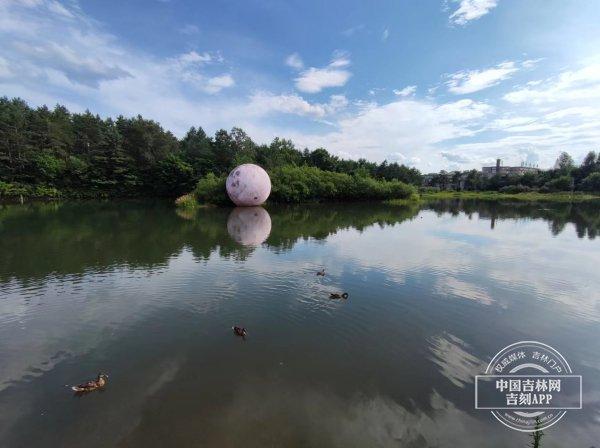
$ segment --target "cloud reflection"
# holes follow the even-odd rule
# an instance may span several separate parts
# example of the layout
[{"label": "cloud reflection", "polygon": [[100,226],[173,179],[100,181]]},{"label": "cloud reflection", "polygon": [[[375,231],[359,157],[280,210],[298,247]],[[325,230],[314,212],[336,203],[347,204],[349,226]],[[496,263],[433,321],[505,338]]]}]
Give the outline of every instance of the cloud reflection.
[{"label": "cloud reflection", "polygon": [[459,338],[448,333],[430,338],[430,342],[431,360],[440,367],[440,373],[456,386],[462,388],[467,384],[473,383],[474,376],[484,371],[486,366],[484,362],[468,352],[468,344]]}]

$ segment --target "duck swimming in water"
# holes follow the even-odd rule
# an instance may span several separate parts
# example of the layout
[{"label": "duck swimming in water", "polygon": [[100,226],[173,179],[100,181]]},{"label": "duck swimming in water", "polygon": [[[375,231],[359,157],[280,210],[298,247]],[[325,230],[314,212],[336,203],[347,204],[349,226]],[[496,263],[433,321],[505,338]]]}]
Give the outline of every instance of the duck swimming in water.
[{"label": "duck swimming in water", "polygon": [[319,276],[325,276],[325,269],[321,269],[323,270],[317,272],[316,275]]},{"label": "duck swimming in water", "polygon": [[330,293],[330,299],[347,299],[349,295],[347,295],[349,294],[345,292],[341,294],[337,293]]},{"label": "duck swimming in water", "polygon": [[78,393],[84,393],[91,392],[96,390],[101,389],[107,384],[108,375],[100,372],[95,380],[90,380],[84,383],[71,387],[72,390]]},{"label": "duck swimming in water", "polygon": [[231,328],[237,336],[241,336],[243,339],[247,335],[247,331],[246,329],[242,327],[235,326]]}]

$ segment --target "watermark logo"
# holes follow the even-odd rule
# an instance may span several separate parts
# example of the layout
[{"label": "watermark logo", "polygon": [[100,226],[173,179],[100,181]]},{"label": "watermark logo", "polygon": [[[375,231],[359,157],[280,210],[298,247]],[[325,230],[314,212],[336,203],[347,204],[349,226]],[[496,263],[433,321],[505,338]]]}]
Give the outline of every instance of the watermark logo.
[{"label": "watermark logo", "polygon": [[555,349],[545,344],[534,341],[520,341],[504,348],[494,356],[483,375],[477,375],[475,379],[475,408],[491,410],[492,415],[507,427],[524,432],[532,432],[545,429],[557,423],[570,409],[582,409],[582,375],[574,375],[570,366],[564,357]]}]

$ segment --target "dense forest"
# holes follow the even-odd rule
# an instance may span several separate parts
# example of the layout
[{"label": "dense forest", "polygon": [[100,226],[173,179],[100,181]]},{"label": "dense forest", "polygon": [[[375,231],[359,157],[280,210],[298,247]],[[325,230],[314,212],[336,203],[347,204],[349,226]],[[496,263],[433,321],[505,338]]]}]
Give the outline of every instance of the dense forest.
[{"label": "dense forest", "polygon": [[600,192],[600,154],[590,152],[579,167],[567,153],[560,154],[554,169],[528,173],[521,176],[501,175],[487,178],[478,170],[446,172],[424,176],[416,169],[385,161],[379,164],[362,159],[348,160],[338,158],[323,148],[298,150],[290,140],[276,138],[269,144],[256,144],[242,129],[220,130],[211,137],[200,127],[192,127],[181,140],[155,122],[139,116],[132,118],[120,117],[104,119],[89,112],[72,114],[64,106],[31,108],[24,100],[1,97],[0,102],[0,197],[128,197],[143,196],[176,197],[191,191],[214,202],[225,201],[222,188],[226,174],[238,164],[252,162],[261,165],[270,173],[273,183],[272,200],[290,202],[319,199],[361,199],[406,198],[416,191],[406,185],[423,186],[437,190],[497,191],[514,193],[533,191],[547,192],[576,190]]},{"label": "dense forest", "polygon": [[284,167],[312,168],[351,176],[420,185],[422,177],[418,170],[394,163],[377,164],[361,159],[357,161],[341,159],[320,148],[313,151],[296,149],[290,140],[276,138],[268,145],[257,145],[242,129],[218,130],[213,137],[208,136],[201,127],[192,127],[182,139],[178,139],[158,123],[138,116],[134,118],[117,117],[104,119],[87,111],[81,114],[69,112],[65,107],[58,105],[52,110],[46,107],[30,108],[24,100],[2,97],[0,103],[0,196],[13,196],[22,194],[26,196],[110,197],[151,196],[174,197],[193,190],[200,179],[209,174],[220,178],[240,163],[255,162],[271,172]]}]

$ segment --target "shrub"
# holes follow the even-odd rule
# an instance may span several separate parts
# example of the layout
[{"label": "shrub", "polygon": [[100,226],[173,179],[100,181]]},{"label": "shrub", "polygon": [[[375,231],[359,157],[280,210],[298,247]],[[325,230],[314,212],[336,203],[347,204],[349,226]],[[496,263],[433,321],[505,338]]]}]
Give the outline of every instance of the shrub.
[{"label": "shrub", "polygon": [[524,185],[518,184],[516,185],[510,185],[502,187],[499,191],[502,193],[508,193],[512,194],[517,193],[523,193],[532,191],[533,190],[529,187]]},{"label": "shrub", "polygon": [[583,190],[587,191],[600,192],[600,172],[595,172],[584,178],[581,185]]},{"label": "shrub", "polygon": [[16,183],[8,183],[0,181],[0,198],[17,198],[21,197],[28,198],[49,198],[53,199],[58,198],[61,196],[60,192],[56,188],[45,185],[24,185]]},{"label": "shrub", "polygon": [[[269,200],[274,202],[295,203],[314,201],[385,199],[416,199],[416,188],[396,180],[386,181],[364,176],[325,171],[315,167],[290,165],[274,169],[270,173],[272,188]],[[230,203],[225,190],[225,176],[218,177],[213,174],[209,174],[198,182],[193,194],[200,203],[226,204]]]},{"label": "shrub", "polygon": [[193,193],[197,200],[201,203],[224,204],[229,203],[225,185],[226,180],[226,176],[217,177],[214,173],[209,173],[199,180]]},{"label": "shrub", "polygon": [[561,176],[555,179],[553,179],[545,183],[541,190],[552,192],[561,191],[570,191],[572,184],[572,178],[566,175],[565,176]]},{"label": "shrub", "polygon": [[315,167],[301,166],[285,166],[275,169],[270,173],[272,184],[271,200],[278,202],[302,202],[316,200],[355,200],[378,199],[408,199],[416,196],[415,188],[397,180],[379,180],[366,176],[353,175],[321,170]]},{"label": "shrub", "polygon": [[43,182],[56,182],[61,180],[61,175],[66,171],[66,166],[64,161],[51,154],[46,152],[43,152],[36,155],[33,159],[33,170],[36,176]]},{"label": "shrub", "polygon": [[175,201],[176,206],[181,208],[188,209],[192,209],[198,206],[198,202],[194,194],[190,193],[188,193],[177,198]]},{"label": "shrub", "polygon": [[18,186],[13,184],[0,181],[0,197],[16,197],[20,195],[27,195],[27,188],[22,186]]}]

